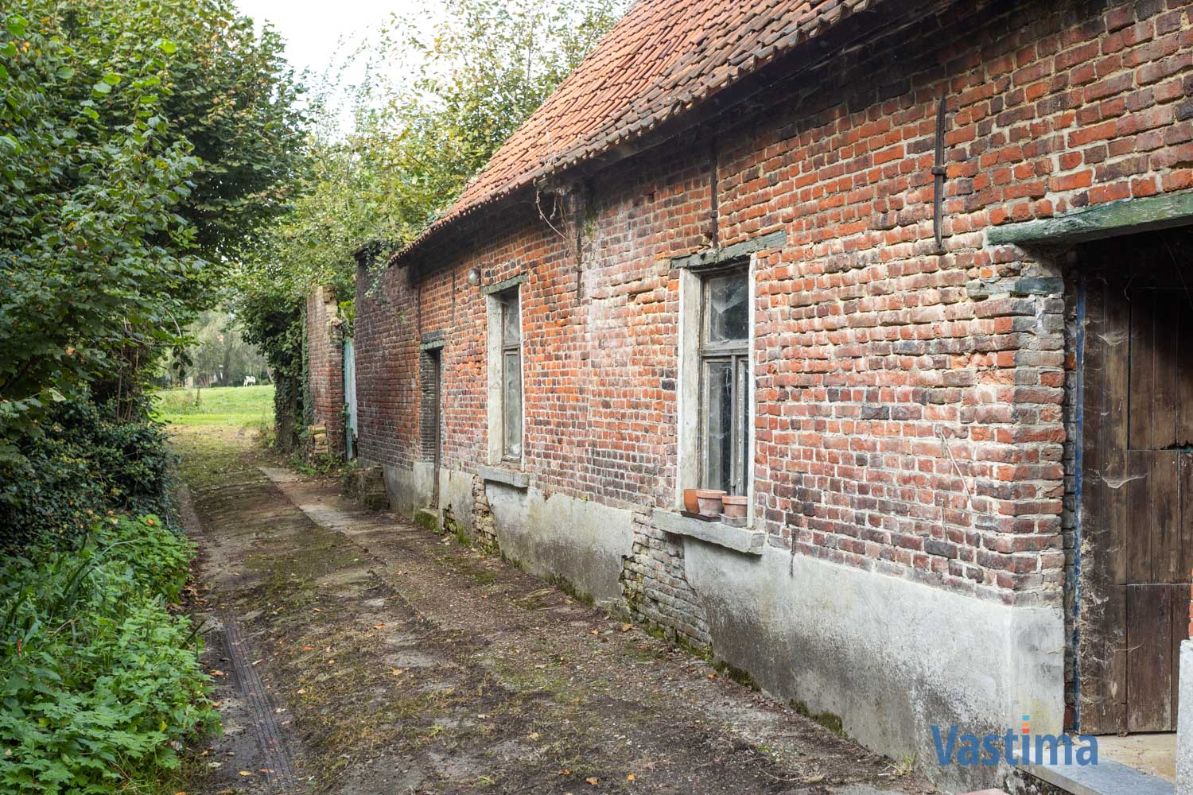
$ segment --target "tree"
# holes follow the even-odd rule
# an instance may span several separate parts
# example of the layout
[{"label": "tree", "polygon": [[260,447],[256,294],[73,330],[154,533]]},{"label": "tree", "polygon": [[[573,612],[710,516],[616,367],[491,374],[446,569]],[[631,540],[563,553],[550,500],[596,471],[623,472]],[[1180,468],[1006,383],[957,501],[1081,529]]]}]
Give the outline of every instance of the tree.
[{"label": "tree", "polygon": [[[315,126],[309,143],[312,153],[291,211],[269,230],[241,274],[250,286],[264,281],[299,298],[314,284],[351,285],[355,267],[353,253],[363,244],[382,240],[391,252],[413,238],[459,194],[467,180],[480,170],[492,154],[545,99],[620,15],[624,0],[568,0],[552,4],[523,0],[448,0],[442,20],[430,26],[417,16],[396,17],[351,58],[365,58],[367,78],[358,86],[323,86],[322,96],[347,95],[353,103],[354,126],[345,136],[332,121],[341,111],[332,101],[325,105],[323,124]],[[395,80],[383,77],[396,71],[401,75]]]},{"label": "tree", "polygon": [[300,409],[284,396],[302,392],[286,385],[287,379],[301,379],[301,304],[314,285],[332,286],[341,299],[354,294],[355,252],[365,244],[380,242],[379,263],[411,239],[444,210],[507,137],[534,111],[613,23],[624,8],[624,0],[566,0],[552,4],[523,0],[448,0],[440,22],[430,25],[416,16],[397,17],[349,58],[364,59],[367,78],[357,86],[326,84],[320,97],[350,96],[355,124],[345,135],[335,123],[342,109],[327,101],[310,138],[310,168],[301,175],[292,209],[267,231],[238,271],[239,310],[249,337],[268,354],[278,385],[279,423],[289,421],[281,412]]},{"label": "tree", "polygon": [[298,87],[281,60],[281,43],[271,32],[256,37],[249,22],[238,17],[230,0],[83,0],[69,4],[46,0],[20,0],[0,13],[0,327],[0,453],[14,434],[33,432],[46,404],[91,391],[128,406],[158,355],[180,342],[194,314],[215,300],[229,261],[262,224],[281,213],[302,153]]},{"label": "tree", "polygon": [[193,377],[196,386],[235,386],[241,384],[246,376],[252,376],[260,381],[267,379],[268,369],[266,358],[244,339],[238,318],[226,310],[203,311],[188,331],[193,341],[185,352],[185,361],[174,355],[164,369],[166,374]]}]

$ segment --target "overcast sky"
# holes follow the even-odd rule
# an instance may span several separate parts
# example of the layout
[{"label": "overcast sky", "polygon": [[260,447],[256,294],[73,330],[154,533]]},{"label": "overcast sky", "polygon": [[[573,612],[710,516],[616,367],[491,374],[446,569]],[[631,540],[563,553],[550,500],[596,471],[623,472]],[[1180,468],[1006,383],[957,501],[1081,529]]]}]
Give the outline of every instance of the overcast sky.
[{"label": "overcast sky", "polygon": [[[306,83],[311,88],[319,86],[330,65],[342,69],[344,58],[363,42],[375,36],[384,23],[394,14],[413,17],[425,21],[437,19],[442,14],[439,0],[330,0],[236,0],[241,13],[252,18],[259,26],[267,21],[284,39],[287,58],[298,73],[309,71],[310,76]],[[358,59],[331,83],[339,87],[328,97],[335,109],[331,115],[342,134],[351,131],[353,118],[350,86],[360,81],[364,74],[363,62]],[[400,80],[402,65],[394,62],[390,78]]]},{"label": "overcast sky", "polygon": [[259,23],[267,20],[284,38],[289,59],[297,70],[309,69],[316,74],[321,74],[336,54],[342,41],[359,42],[392,14],[425,9],[431,13],[437,4],[434,0],[323,0],[236,0],[242,12]]}]

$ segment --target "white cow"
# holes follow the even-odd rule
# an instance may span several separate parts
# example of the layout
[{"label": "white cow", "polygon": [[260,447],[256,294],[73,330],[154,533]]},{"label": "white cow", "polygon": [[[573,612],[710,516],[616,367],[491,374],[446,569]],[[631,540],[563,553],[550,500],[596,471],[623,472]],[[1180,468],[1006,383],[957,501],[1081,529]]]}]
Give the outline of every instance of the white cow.
[{"label": "white cow", "polygon": [[257,385],[257,379],[253,375],[248,375],[244,377],[243,386],[253,386]]}]

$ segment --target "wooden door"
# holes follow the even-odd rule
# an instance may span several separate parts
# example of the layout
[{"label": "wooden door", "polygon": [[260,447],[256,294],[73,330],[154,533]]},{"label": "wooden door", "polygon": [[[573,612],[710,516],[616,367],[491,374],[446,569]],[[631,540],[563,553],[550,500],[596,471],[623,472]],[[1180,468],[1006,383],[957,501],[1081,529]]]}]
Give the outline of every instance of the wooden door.
[{"label": "wooden door", "polygon": [[1193,294],[1161,275],[1127,274],[1120,258],[1116,267],[1086,274],[1084,281],[1083,393],[1081,469],[1081,544],[1078,555],[1082,593],[1077,627],[1080,639],[1078,651],[1080,730],[1089,733],[1162,732],[1175,730],[1179,644],[1187,635],[1191,566],[1193,562]]},{"label": "wooden door", "polygon": [[431,382],[427,397],[431,404],[432,459],[433,463],[432,494],[431,507],[438,507],[440,494],[440,470],[442,462],[442,350],[435,350],[430,352],[431,360]]}]

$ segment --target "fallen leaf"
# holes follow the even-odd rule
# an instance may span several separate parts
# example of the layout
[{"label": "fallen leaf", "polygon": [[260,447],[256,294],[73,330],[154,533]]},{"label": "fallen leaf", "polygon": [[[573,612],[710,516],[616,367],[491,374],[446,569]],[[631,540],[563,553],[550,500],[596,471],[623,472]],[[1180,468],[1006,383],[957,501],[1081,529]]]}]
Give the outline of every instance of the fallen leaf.
[{"label": "fallen leaf", "polygon": [[636,781],[636,776],[635,774],[631,772],[626,775],[626,780],[630,782],[632,782]]},{"label": "fallen leaf", "polygon": [[391,669],[391,674],[395,676],[399,676],[403,674],[403,669],[398,668],[395,668]]},{"label": "fallen leaf", "polygon": [[245,770],[241,770],[240,772],[239,770],[239,775],[243,777],[252,777],[254,774],[250,771]]},{"label": "fallen leaf", "polygon": [[707,674],[707,678],[710,680],[716,680],[719,676],[714,672]]},{"label": "fallen leaf", "polygon": [[590,785],[595,786],[599,785],[599,778],[595,777],[589,777],[584,780]]},{"label": "fallen leaf", "polygon": [[623,623],[620,627],[620,632],[626,632],[632,629],[633,625],[629,623]]},{"label": "fallen leaf", "polygon": [[310,645],[304,645],[302,648],[303,651],[311,651],[315,650],[315,647]]},{"label": "fallen leaf", "polygon": [[222,677],[226,674],[221,670],[215,669],[210,672],[210,675],[214,677]]},{"label": "fallen leaf", "polygon": [[528,735],[529,739],[533,741],[537,741],[541,736],[541,734],[537,732],[533,732]]},{"label": "fallen leaf", "polygon": [[254,667],[256,666],[263,661],[264,657],[254,661],[250,664]]},{"label": "fallen leaf", "polygon": [[385,623],[378,623],[373,626],[374,629],[381,629],[385,627]]},{"label": "fallen leaf", "polygon": [[600,634],[598,629],[591,629],[590,634],[594,635],[598,635]]}]

